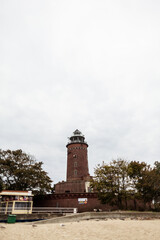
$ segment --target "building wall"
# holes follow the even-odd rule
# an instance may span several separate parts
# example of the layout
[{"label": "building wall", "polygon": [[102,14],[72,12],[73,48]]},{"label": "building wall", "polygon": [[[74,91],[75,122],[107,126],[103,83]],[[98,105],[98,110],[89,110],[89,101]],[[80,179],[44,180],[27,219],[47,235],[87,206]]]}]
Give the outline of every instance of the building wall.
[{"label": "building wall", "polygon": [[[99,200],[97,199],[97,195],[93,193],[84,193],[86,194],[81,193],[77,194],[73,193],[74,194],[55,194],[49,195],[44,198],[41,201],[40,199],[34,200],[34,206],[49,207],[67,207],[78,208],[78,212],[93,211],[93,209],[97,208],[97,209],[101,208],[101,204]],[[79,204],[78,202],[78,198],[87,198],[88,200],[87,204]],[[109,206],[107,204],[104,209],[109,210]]]},{"label": "building wall", "polygon": [[83,180],[76,180],[78,181],[66,182],[62,182],[55,184],[55,190],[56,194],[63,193],[78,193],[83,192],[81,193],[85,192],[85,181]]},{"label": "building wall", "polygon": [[[94,209],[100,209],[104,211],[109,211],[118,210],[118,206],[111,206],[107,204],[101,204],[100,200],[98,200],[97,195],[96,193],[75,193],[71,194],[54,194],[48,195],[42,199],[34,199],[34,206],[45,207],[68,207],[77,208],[79,212],[94,211]],[[129,200],[131,201],[128,201],[128,209],[132,210],[145,210],[143,209],[144,207],[143,202],[139,201],[136,201],[136,209],[135,209],[135,205],[133,200]],[[79,198],[86,198],[88,199],[87,204],[79,204],[78,199]],[[150,206],[146,206],[146,211],[149,207]],[[124,204],[124,209],[125,207],[125,202]]]}]

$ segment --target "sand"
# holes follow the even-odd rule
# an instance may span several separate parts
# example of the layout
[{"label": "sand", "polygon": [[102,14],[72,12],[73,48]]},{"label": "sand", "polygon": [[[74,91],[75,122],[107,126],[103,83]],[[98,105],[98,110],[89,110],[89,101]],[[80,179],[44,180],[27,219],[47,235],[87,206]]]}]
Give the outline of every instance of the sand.
[{"label": "sand", "polygon": [[96,239],[103,240],[148,240],[160,240],[160,220],[98,220],[87,220],[85,221],[64,223],[63,225],[58,223],[54,224],[49,224],[37,225],[33,226],[26,223],[4,224],[0,223],[0,240],[44,240],[42,239],[49,240],[98,240]]}]

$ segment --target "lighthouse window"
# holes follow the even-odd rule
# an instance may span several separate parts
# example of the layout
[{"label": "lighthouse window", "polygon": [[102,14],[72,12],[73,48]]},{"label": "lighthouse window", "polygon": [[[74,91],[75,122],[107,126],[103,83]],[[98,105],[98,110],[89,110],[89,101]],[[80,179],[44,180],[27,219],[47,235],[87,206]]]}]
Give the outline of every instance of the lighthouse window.
[{"label": "lighthouse window", "polygon": [[75,154],[74,153],[73,158],[76,158],[78,156]]},{"label": "lighthouse window", "polygon": [[77,170],[74,170],[74,175],[77,176]]}]

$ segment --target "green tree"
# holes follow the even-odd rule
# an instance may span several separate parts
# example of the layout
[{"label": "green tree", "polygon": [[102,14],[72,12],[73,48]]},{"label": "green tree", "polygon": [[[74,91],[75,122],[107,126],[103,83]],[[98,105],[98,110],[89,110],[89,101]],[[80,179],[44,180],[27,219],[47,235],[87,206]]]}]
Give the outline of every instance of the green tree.
[{"label": "green tree", "polygon": [[146,203],[152,203],[150,202],[154,199],[156,202],[160,194],[160,163],[156,162],[155,163],[153,168],[149,165],[148,165],[144,162],[140,163],[135,161],[133,163],[132,161],[129,165],[128,173],[133,182],[134,188],[135,188],[135,192],[134,197],[140,199],[144,201],[144,208],[146,207]]},{"label": "green tree", "polygon": [[107,166],[107,164],[103,164],[102,166],[98,165],[98,166],[95,170],[95,177],[94,177],[92,182],[92,186],[98,193],[99,198],[102,202],[103,203],[108,203],[112,205],[117,205],[120,209],[124,207],[122,203],[124,200],[125,204],[125,208],[127,208],[127,200],[129,197],[129,192],[130,180],[127,173],[128,169],[128,162],[121,159],[117,159],[119,160],[115,160],[111,161]]},{"label": "green tree", "polygon": [[0,193],[3,189],[3,182],[0,176]]},{"label": "green tree", "polygon": [[108,165],[102,165],[101,167],[99,164],[95,170],[95,175],[93,179],[92,178],[91,186],[98,192],[98,196],[102,203],[108,203],[112,205],[116,204],[115,203],[115,191],[116,193],[115,184],[115,178],[114,176],[112,167]]},{"label": "green tree", "polygon": [[5,150],[0,150],[0,177],[2,178],[5,189],[16,190],[31,190],[36,194],[43,194],[51,191],[52,187],[51,188],[51,183],[52,181],[47,174],[42,168],[43,163],[41,162],[37,162],[32,156],[28,155],[21,150],[17,150],[13,151],[9,150],[3,151]]},{"label": "green tree", "polygon": [[117,201],[119,208],[120,208],[124,207],[122,205],[123,200],[125,203],[125,207],[127,210],[127,200],[129,197],[130,180],[127,173],[128,169],[128,162],[122,159],[116,159],[118,160],[114,160],[109,164],[111,164],[114,170],[114,173],[116,181],[116,191]]},{"label": "green tree", "polygon": [[154,164],[154,166],[150,172],[149,179],[151,191],[152,196],[151,197],[153,201],[154,199],[154,206],[156,210],[160,211],[160,162],[156,161]]},{"label": "green tree", "polygon": [[144,204],[144,210],[146,207],[146,203],[151,203],[151,202],[153,198],[153,182],[152,184],[153,178],[153,173],[152,169],[149,164],[148,166],[146,163],[146,166],[143,167],[139,176],[138,179],[137,184],[136,182],[135,186],[137,190],[138,196],[143,200]]},{"label": "green tree", "polygon": [[147,165],[145,162],[141,162],[141,163],[138,161],[131,161],[128,165],[128,175],[131,181],[131,194],[132,198],[134,201],[134,205],[135,209],[137,208],[137,204],[136,200],[139,199],[143,199],[142,189],[142,185],[144,181],[144,172],[146,171]]},{"label": "green tree", "polygon": [[160,162],[154,162],[154,168],[144,162],[140,162],[136,161],[127,162],[121,159],[111,161],[109,164],[98,165],[95,171],[95,175],[92,181],[92,186],[97,192],[100,200],[104,203],[108,203],[112,205],[117,205],[121,210],[123,207],[123,203],[125,203],[125,207],[127,210],[127,205],[128,199],[134,199],[135,210],[137,207],[137,200],[142,200],[144,203],[144,210],[146,207],[146,203],[150,205],[153,199],[155,203],[155,208],[160,209]]}]

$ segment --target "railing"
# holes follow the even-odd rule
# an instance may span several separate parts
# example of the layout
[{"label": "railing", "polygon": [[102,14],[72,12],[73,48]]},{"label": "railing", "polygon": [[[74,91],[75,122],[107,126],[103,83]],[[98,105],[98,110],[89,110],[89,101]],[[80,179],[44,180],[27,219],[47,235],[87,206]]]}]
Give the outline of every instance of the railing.
[{"label": "railing", "polygon": [[4,207],[0,207],[0,214],[10,214],[14,211],[31,211],[31,208],[25,207],[17,207],[13,209],[12,207],[7,207],[9,208]]},{"label": "railing", "polygon": [[33,213],[77,213],[77,208],[66,208],[50,207],[33,207],[32,212]]},{"label": "railing", "polygon": [[68,141],[67,145],[73,143],[83,143],[87,144],[87,142],[86,141],[76,140],[71,140],[69,141]]},{"label": "railing", "polygon": [[6,211],[6,207],[1,207],[0,210],[0,214],[2,214],[3,212],[3,215]]},{"label": "railing", "polygon": [[[32,212],[33,213],[77,213],[77,208],[60,208],[56,207],[58,208],[54,207],[33,207]],[[6,211],[6,207],[1,207],[0,210],[0,214],[4,214]],[[28,208],[24,209],[25,208],[18,208],[17,206],[16,210],[28,210]],[[11,209],[9,209],[8,208],[7,213],[11,212]]]}]

